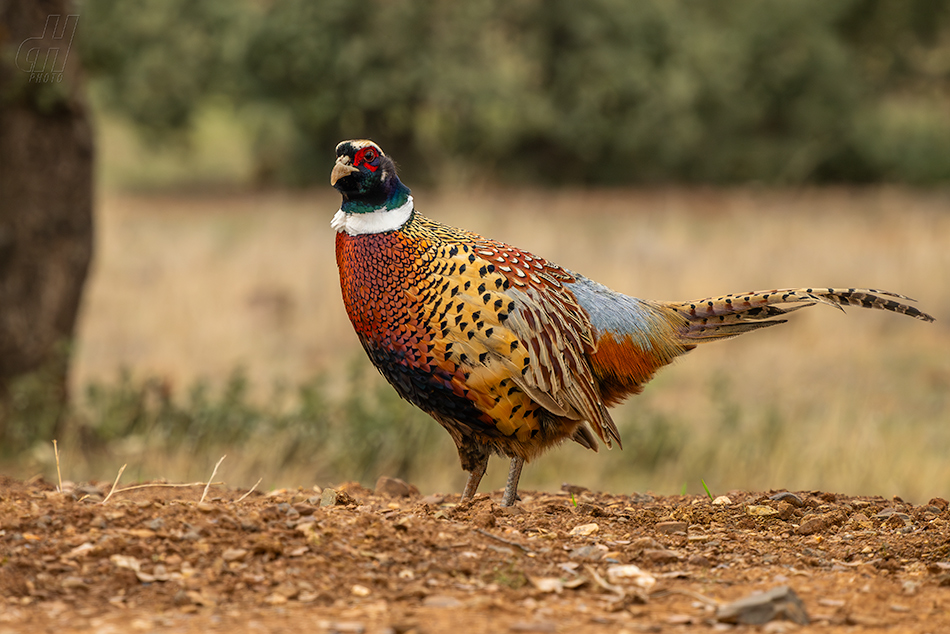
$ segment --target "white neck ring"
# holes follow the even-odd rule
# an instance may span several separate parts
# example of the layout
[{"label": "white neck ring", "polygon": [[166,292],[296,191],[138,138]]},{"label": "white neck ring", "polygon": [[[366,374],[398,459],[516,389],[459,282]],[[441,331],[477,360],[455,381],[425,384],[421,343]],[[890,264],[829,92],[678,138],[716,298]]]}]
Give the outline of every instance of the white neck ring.
[{"label": "white neck ring", "polygon": [[380,208],[368,213],[346,213],[341,209],[337,211],[330,223],[332,228],[339,233],[345,232],[351,236],[367,234],[373,234],[396,230],[402,227],[409,220],[414,208],[411,194],[404,204],[394,209]]}]

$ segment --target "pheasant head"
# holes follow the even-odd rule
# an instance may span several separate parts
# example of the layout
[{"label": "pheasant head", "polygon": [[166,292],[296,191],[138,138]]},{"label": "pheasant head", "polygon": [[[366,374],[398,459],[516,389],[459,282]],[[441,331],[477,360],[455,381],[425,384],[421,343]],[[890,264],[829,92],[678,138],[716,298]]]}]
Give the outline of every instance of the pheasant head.
[{"label": "pheasant head", "polygon": [[362,214],[394,210],[403,207],[410,200],[410,191],[397,177],[395,163],[371,140],[348,140],[338,144],[336,148],[337,159],[330,178],[331,185],[343,195],[342,211],[348,214]]}]

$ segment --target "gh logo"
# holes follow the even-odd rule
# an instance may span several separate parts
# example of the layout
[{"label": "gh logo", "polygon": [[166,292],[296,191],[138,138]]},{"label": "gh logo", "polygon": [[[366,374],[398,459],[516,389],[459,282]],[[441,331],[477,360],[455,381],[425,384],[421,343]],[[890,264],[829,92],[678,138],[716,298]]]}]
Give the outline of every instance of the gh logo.
[{"label": "gh logo", "polygon": [[48,16],[42,35],[29,38],[23,41],[18,49],[15,59],[16,67],[24,72],[30,73],[30,82],[48,83],[53,82],[61,82],[78,21],[79,15],[73,13],[64,17],[55,13]]}]

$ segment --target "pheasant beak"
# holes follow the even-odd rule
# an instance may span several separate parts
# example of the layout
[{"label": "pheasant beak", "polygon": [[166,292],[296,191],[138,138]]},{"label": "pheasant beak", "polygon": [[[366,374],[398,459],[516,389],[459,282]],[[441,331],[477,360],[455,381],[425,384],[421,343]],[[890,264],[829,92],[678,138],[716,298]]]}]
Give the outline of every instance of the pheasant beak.
[{"label": "pheasant beak", "polygon": [[336,182],[352,173],[360,171],[359,169],[343,161],[349,161],[349,158],[345,156],[341,156],[337,161],[331,173],[330,180],[331,186],[335,186]]}]

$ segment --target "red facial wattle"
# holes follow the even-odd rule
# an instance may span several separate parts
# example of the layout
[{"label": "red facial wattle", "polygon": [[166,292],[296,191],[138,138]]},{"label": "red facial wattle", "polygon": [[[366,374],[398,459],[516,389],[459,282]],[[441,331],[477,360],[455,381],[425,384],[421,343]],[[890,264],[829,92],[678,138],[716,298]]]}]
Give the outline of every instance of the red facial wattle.
[{"label": "red facial wattle", "polygon": [[364,167],[372,172],[376,172],[379,166],[371,163],[379,156],[373,148],[367,147],[359,150],[354,157],[354,167]]}]

